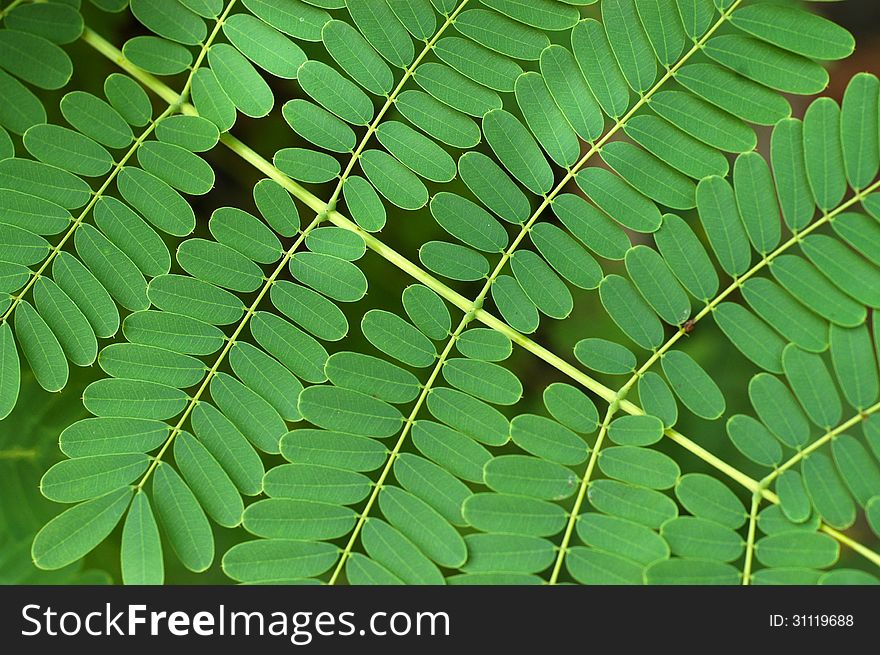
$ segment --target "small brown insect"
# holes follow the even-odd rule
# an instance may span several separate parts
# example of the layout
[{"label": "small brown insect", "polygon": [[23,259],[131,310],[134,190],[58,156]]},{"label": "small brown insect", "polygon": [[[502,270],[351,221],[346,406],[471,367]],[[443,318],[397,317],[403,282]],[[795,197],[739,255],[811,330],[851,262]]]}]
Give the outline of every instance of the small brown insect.
[{"label": "small brown insect", "polygon": [[682,329],[686,335],[690,334],[693,330],[695,326],[693,319],[689,319],[683,324]]}]

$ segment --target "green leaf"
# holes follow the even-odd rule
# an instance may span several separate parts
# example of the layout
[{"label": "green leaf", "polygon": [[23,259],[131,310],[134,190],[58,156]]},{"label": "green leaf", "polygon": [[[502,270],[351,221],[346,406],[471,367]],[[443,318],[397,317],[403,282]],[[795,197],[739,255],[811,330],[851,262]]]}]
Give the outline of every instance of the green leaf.
[{"label": "green leaf", "polygon": [[657,114],[689,135],[711,147],[730,152],[748,152],[756,146],[757,140],[754,130],[737,117],[697,96],[682,91],[671,90],[657,92],[650,100],[650,106]]},{"label": "green leaf", "polygon": [[773,373],[782,373],[782,356],[786,342],[781,338],[769,327],[747,309],[738,304],[730,302],[718,304],[712,314],[716,323],[736,347],[748,358],[763,369]]},{"label": "green leaf", "polygon": [[32,33],[13,29],[0,30],[0,57],[7,71],[27,82],[42,89],[51,90],[62,88],[69,80],[73,71],[72,63],[68,55],[59,47],[47,39]]},{"label": "green leaf", "polygon": [[286,79],[295,79],[300,65],[306,61],[306,56],[299,46],[264,22],[246,14],[233,14],[223,22],[223,33],[237,49],[259,67],[276,76]]},{"label": "green leaf", "polygon": [[434,344],[426,337],[409,323],[395,314],[382,310],[370,310],[364,316],[361,323],[361,328],[366,338],[377,348],[383,352],[406,364],[419,368],[423,368],[432,364],[436,357],[436,350]]},{"label": "green leaf", "polygon": [[574,236],[597,254],[608,259],[616,260],[623,259],[631,244],[626,234],[614,221],[591,205],[579,196],[572,194],[563,194],[558,196],[553,204],[553,211]]},{"label": "green leaf", "polygon": [[503,455],[494,458],[485,464],[484,471],[485,484],[494,491],[549,500],[560,500],[570,496],[577,490],[578,479],[570,470],[558,464],[533,457],[521,455]]},{"label": "green leaf", "polygon": [[407,315],[416,327],[426,336],[432,339],[445,339],[451,330],[451,318],[448,310],[440,297],[433,291],[422,285],[410,285],[402,292],[402,302]]},{"label": "green leaf", "polygon": [[675,209],[689,209],[694,207],[695,183],[650,153],[627,142],[618,141],[607,144],[602,150],[602,159],[630,185],[645,196],[659,203]]},{"label": "green leaf", "polygon": [[541,257],[531,251],[525,250],[519,250],[511,259],[511,268],[517,281],[525,294],[540,311],[551,318],[562,319],[568,316],[573,308],[573,300],[570,292],[564,283]]},{"label": "green leaf", "polygon": [[508,234],[497,220],[479,206],[463,197],[447,192],[440,192],[433,197],[430,204],[431,214],[440,226],[450,234],[465,243],[481,251],[495,253],[503,251],[508,244]]},{"label": "green leaf", "polygon": [[149,307],[146,280],[133,262],[96,229],[90,225],[84,223],[77,231],[74,238],[77,253],[95,277],[117,302],[124,307],[133,311],[144,310]]},{"label": "green leaf", "polygon": [[354,352],[338,352],[330,356],[325,365],[325,371],[330,381],[337,386],[355,390],[394,404],[406,403],[415,399],[419,392],[420,386],[418,379],[409,372],[393,364],[372,356]]},{"label": "green leaf", "polygon": [[197,572],[205,571],[213,563],[214,553],[214,541],[210,526],[201,507],[190,489],[170,466],[160,462],[153,476],[153,495],[157,518],[176,556],[187,569]]},{"label": "green leaf", "polygon": [[701,221],[714,251],[722,268],[732,277],[739,276],[748,269],[751,261],[751,251],[747,235],[738,213],[733,189],[727,181],[716,176],[703,179],[697,187],[696,200]]},{"label": "green leaf", "polygon": [[757,252],[763,255],[771,251],[778,245],[780,238],[780,223],[773,183],[769,167],[763,157],[755,152],[741,154],[737,159],[734,168],[734,182],[738,210],[750,240]]},{"label": "green leaf", "polygon": [[462,565],[468,556],[464,541],[455,529],[435,510],[426,503],[410,493],[392,486],[383,488],[379,496],[379,506],[386,519],[433,561],[442,566],[449,568],[456,568]]},{"label": "green leaf", "polygon": [[163,347],[176,352],[195,355],[207,355],[215,352],[223,346],[224,340],[223,332],[217,328],[201,321],[167,312],[147,311],[132,314],[127,317],[123,326],[123,334],[131,342]]},{"label": "green leaf", "polygon": [[104,92],[111,105],[125,121],[134,126],[143,126],[147,124],[152,116],[153,109],[148,96],[142,87],[131,78],[119,73],[113,73],[106,78],[104,84]]},{"label": "green leaf", "polygon": [[658,158],[676,170],[697,180],[712,175],[726,176],[729,166],[722,153],[700,141],[678,127],[656,116],[646,114],[635,116],[627,122],[624,128],[627,135]]},{"label": "green leaf", "polygon": [[3,213],[3,222],[39,235],[53,235],[59,233],[69,226],[72,219],[70,212],[56,204],[31,195],[10,189],[6,189],[0,202],[0,209]]},{"label": "green leaf", "polygon": [[478,534],[470,534],[465,537],[468,552],[467,561],[461,569],[467,572],[480,573],[496,572],[538,573],[552,564],[555,556],[552,543],[545,539],[523,535],[495,534]]},{"label": "green leaf", "polygon": [[816,234],[805,238],[800,245],[810,261],[836,286],[859,302],[872,307],[880,306],[880,296],[877,285],[880,281],[880,268],[867,261],[832,236]]},{"label": "green leaf", "polygon": [[573,165],[580,156],[580,145],[576,134],[556,104],[542,76],[532,71],[518,76],[515,83],[516,99],[528,126],[542,147],[556,164],[565,167]]},{"label": "green leaf", "polygon": [[674,0],[648,0],[647,2],[637,3],[636,8],[640,20],[650,41],[655,54],[662,65],[667,66],[674,64],[681,54],[685,44],[685,31]]},{"label": "green leaf", "polygon": [[625,259],[627,272],[641,294],[664,321],[674,326],[679,325],[685,321],[690,313],[690,302],[684,290],[677,281],[662,256],[649,247],[640,245],[628,250]]},{"label": "green leaf", "polygon": [[418,548],[413,542],[387,523],[379,519],[374,519],[365,523],[362,533],[362,542],[367,553],[381,566],[407,584],[443,584],[443,576],[437,568]]},{"label": "green leaf", "polygon": [[714,561],[729,562],[737,560],[742,553],[744,544],[740,536],[733,530],[706,519],[686,516],[682,516],[669,521],[662,526],[660,532],[669,545],[672,554],[682,557]]},{"label": "green leaf", "polygon": [[206,239],[193,238],[181,243],[177,251],[178,264],[187,272],[197,278],[209,283],[235,291],[246,293],[254,291],[263,284],[263,272],[256,264],[228,246]]},{"label": "green leaf", "polygon": [[581,138],[588,141],[593,141],[600,137],[604,126],[603,115],[572,53],[561,45],[553,44],[541,52],[540,70],[549,91],[567,121]]},{"label": "green leaf", "polygon": [[669,548],[662,538],[654,531],[644,526],[625,519],[594,513],[580,514],[577,523],[577,534],[584,543],[601,551],[615,553],[627,559],[644,565],[669,557]]},{"label": "green leaf", "polygon": [[841,142],[848,181],[853,188],[858,189],[864,188],[876,177],[880,160],[880,119],[880,106],[880,82],[875,76],[864,73],[858,73],[850,80],[843,98],[841,114]]},{"label": "green leaf", "polygon": [[373,149],[364,151],[359,160],[366,177],[387,200],[401,209],[414,210],[421,208],[428,202],[429,194],[423,183],[406,167],[397,160],[383,151]]},{"label": "green leaf", "polygon": [[823,568],[835,564],[839,553],[839,547],[836,541],[827,535],[820,533],[787,532],[764,537],[758,540],[755,545],[755,554],[759,562],[770,567],[795,566]]},{"label": "green leaf", "polygon": [[793,7],[760,4],[738,8],[730,17],[731,24],[738,28],[785,49],[815,59],[832,60],[846,57],[852,52],[854,45],[853,37],[843,28],[816,14]]},{"label": "green leaf", "polygon": [[521,2],[521,0],[486,0],[482,3],[518,21],[542,30],[562,30],[570,28],[576,24],[579,16],[576,9],[546,0],[537,0],[529,2]]},{"label": "green leaf", "polygon": [[206,448],[187,432],[180,432],[174,442],[174,458],[180,472],[201,505],[212,519],[224,527],[236,527],[241,521],[243,506],[240,495],[227,474]]},{"label": "green leaf", "polygon": [[710,103],[727,112],[748,122],[760,125],[772,125],[789,116],[792,108],[784,98],[766,87],[744,78],[732,71],[715,64],[703,63],[693,63],[684,66],[677,71],[676,80],[686,88]]},{"label": "green leaf", "polygon": [[405,90],[398,96],[395,105],[402,115],[416,126],[443,143],[459,148],[470,148],[479,143],[481,136],[479,128],[472,120],[463,114],[422,91],[414,90]]},{"label": "green leaf", "polygon": [[462,358],[447,359],[443,367],[443,375],[445,380],[455,387],[474,396],[481,398],[493,404],[506,405],[512,405],[519,401],[522,396],[523,388],[518,378],[504,367],[487,362]]},{"label": "green leaf", "polygon": [[726,563],[702,560],[673,558],[655,563],[644,572],[645,584],[676,585],[740,585],[740,573],[736,567]]},{"label": "green leaf", "polygon": [[214,325],[226,325],[238,321],[244,312],[244,307],[239,299],[232,294],[213,285],[198,279],[181,275],[161,275],[152,279],[147,289],[148,298],[154,306],[166,312],[171,312],[201,320]]},{"label": "green leaf", "polygon": [[663,327],[651,308],[638,294],[632,284],[626,279],[618,275],[611,274],[605,277],[599,287],[600,296],[602,304],[613,320],[624,333],[638,345],[647,350],[652,350],[660,346],[664,340]]},{"label": "green leaf", "polygon": [[514,183],[504,170],[489,157],[476,150],[463,154],[458,163],[460,176],[471,191],[483,204],[502,219],[511,223],[521,224],[527,221],[531,212],[530,203],[524,192]]},{"label": "green leaf", "polygon": [[485,532],[519,534],[539,537],[556,535],[565,526],[566,514],[561,507],[546,501],[521,496],[495,493],[477,493],[467,499],[463,507],[464,518],[472,526]]},{"label": "green leaf", "polygon": [[10,29],[27,32],[41,36],[57,44],[64,44],[72,42],[79,38],[83,30],[83,19],[77,10],[78,4],[71,6],[61,3],[48,3],[46,4],[35,4],[21,5],[8,12],[5,18],[5,25]]},{"label": "green leaf", "polygon": [[581,171],[576,177],[577,184],[598,207],[623,226],[638,232],[648,233],[656,231],[660,227],[662,220],[661,214],[654,204],[626,182],[605,169],[597,167],[590,167]]},{"label": "green leaf", "polygon": [[876,492],[880,487],[880,469],[859,441],[847,434],[838,436],[832,443],[832,452],[835,464],[847,487],[860,505],[866,506]]},{"label": "green leaf", "polygon": [[244,0],[245,7],[262,20],[280,31],[297,39],[308,41],[321,41],[321,27],[330,20],[329,13],[298,0]]},{"label": "green leaf", "polygon": [[90,138],[70,129],[48,124],[32,126],[25,134],[23,141],[26,149],[37,159],[45,163],[58,167],[76,174],[94,177],[106,174],[113,164],[113,159],[105,149]]},{"label": "green leaf", "polygon": [[186,405],[187,397],[184,392],[167,385],[140,380],[116,378],[98,380],[88,385],[83,394],[83,402],[87,409],[97,416],[113,416],[164,420],[176,416]]},{"label": "green leaf", "polygon": [[220,410],[251,443],[263,452],[272,453],[279,452],[279,441],[285,430],[284,422],[275,408],[252,390],[225,373],[217,373],[210,382],[210,389],[212,398]]},{"label": "green leaf", "polygon": [[403,417],[399,411],[385,402],[353,390],[329,386],[313,386],[305,389],[300,395],[299,408],[305,418],[316,425],[326,429],[378,437],[386,437],[394,435],[402,426]]},{"label": "green leaf", "polygon": [[514,443],[524,450],[540,458],[567,465],[576,465],[585,461],[589,452],[589,447],[578,435],[562,425],[542,416],[523,414],[514,418],[511,424],[511,438]]},{"label": "green leaf", "polygon": [[656,529],[669,519],[675,518],[678,514],[678,509],[674,501],[667,496],[657,491],[612,480],[601,479],[592,481],[588,490],[588,498],[591,505],[603,513],[629,520]]},{"label": "green leaf", "polygon": [[592,289],[597,287],[602,277],[602,270],[600,266],[592,256],[564,231],[549,223],[541,223],[534,226],[529,232],[532,242],[547,262],[561,275],[572,284],[585,289]]},{"label": "green leaf", "polygon": [[722,482],[708,475],[702,474],[688,474],[683,476],[676,485],[675,492],[676,496],[683,506],[692,514],[697,517],[718,523],[732,529],[740,528],[745,522],[748,515],[742,503],[730,489]]},{"label": "green leaf", "polygon": [[117,181],[119,190],[124,199],[148,221],[160,230],[175,236],[185,236],[192,232],[195,227],[195,215],[189,204],[173,189],[166,183],[148,172],[131,166],[123,168],[118,176]]},{"label": "green leaf", "polygon": [[163,76],[174,75],[182,72],[192,65],[192,54],[185,46],[154,36],[137,36],[128,40],[123,47],[123,53],[126,58],[141,69],[153,74]]},{"label": "green leaf", "polygon": [[411,34],[418,40],[428,40],[436,29],[436,21],[433,9],[427,0],[389,0],[388,4],[396,16]]},{"label": "green leaf", "polygon": [[303,386],[293,373],[284,365],[258,348],[244,342],[238,342],[233,346],[230,356],[230,364],[237,377],[248,387],[256,391],[260,397],[271,405],[280,416],[287,420],[294,421],[302,419],[297,406],[298,395]]},{"label": "green leaf", "polygon": [[351,176],[345,180],[343,188],[344,199],[351,215],[360,227],[367,231],[372,232],[378,231],[385,225],[386,215],[384,205],[371,184],[364,178],[357,176]]},{"label": "green leaf", "polygon": [[284,314],[321,339],[333,341],[342,339],[348,333],[348,322],[341,310],[323,296],[312,290],[286,281],[280,281],[273,285],[271,291],[272,303]]},{"label": "green leaf", "polygon": [[262,481],[266,495],[275,498],[286,498],[344,505],[355,504],[366,498],[370,492],[371,482],[367,477],[355,472],[321,465],[295,463],[276,466],[268,471]]},{"label": "green leaf", "polygon": [[803,143],[807,175],[817,206],[823,210],[829,210],[839,204],[846,190],[846,179],[840,132],[840,110],[836,102],[829,98],[821,98],[810,104],[804,116],[803,129]]},{"label": "green leaf", "polygon": [[130,7],[133,14],[141,23],[151,31],[161,36],[186,45],[198,45],[203,42],[208,33],[204,21],[193,12],[180,3],[172,0],[131,0]]},{"label": "green leaf", "polygon": [[487,112],[483,118],[483,131],[490,146],[500,161],[514,177],[535,194],[547,194],[554,183],[552,170],[528,130],[511,114],[501,109]]},{"label": "green leaf", "polygon": [[324,153],[302,148],[283,148],[275,153],[273,160],[275,167],[293,179],[308,183],[318,184],[332,181],[340,175],[340,165],[336,158]]},{"label": "green leaf", "polygon": [[21,301],[17,307],[14,319],[14,326],[20,348],[39,385],[48,391],[59,391],[67,384],[69,373],[68,364],[61,346],[50,328],[29,302]]},{"label": "green leaf", "polygon": [[80,178],[59,168],[27,159],[10,158],[0,161],[0,186],[4,191],[8,189],[21,191],[69,209],[79,208],[86,204],[91,193],[89,186]]},{"label": "green leaf", "polygon": [[437,100],[453,109],[471,116],[480,117],[489,111],[500,108],[502,104],[501,98],[495,92],[480,85],[454,70],[442,64],[431,62],[419,65],[414,76],[415,81],[429,94]]},{"label": "green leaf", "polygon": [[67,427],[60,435],[59,444],[62,452],[70,457],[81,457],[97,455],[108,455],[134,453],[151,451],[163,443],[168,436],[169,428],[165,423],[153,420],[124,418],[87,418],[76,422]]},{"label": "green leaf", "polygon": [[428,397],[427,406],[432,415],[442,422],[482,443],[496,446],[505,444],[510,437],[510,425],[504,415],[489,405],[461,391],[442,387],[432,389]]},{"label": "green leaf", "polygon": [[641,375],[638,384],[639,401],[646,414],[660,418],[665,427],[672,427],[678,420],[678,407],[674,395],[662,377],[656,373],[649,371]]},{"label": "green leaf", "polygon": [[498,275],[491,289],[492,297],[500,313],[510,326],[519,331],[527,334],[533,332],[537,329],[540,320],[537,308],[524,291],[515,278],[507,275]]},{"label": "green leaf", "polygon": [[249,532],[257,536],[272,539],[295,539],[301,541],[313,541],[338,538],[348,533],[354,525],[356,518],[353,510],[321,502],[284,498],[271,498],[258,501],[248,506],[243,515],[243,527]]},{"label": "green leaf", "polygon": [[773,467],[781,462],[783,455],[781,446],[776,439],[762,423],[749,416],[739,414],[731,417],[726,424],[727,433],[734,445],[744,456],[758,464],[767,467]]},{"label": "green leaf", "polygon": [[447,470],[428,460],[409,453],[402,453],[394,461],[394,475],[402,487],[429,505],[448,521],[454,525],[464,525],[461,509],[464,500],[471,495],[470,489]]},{"label": "green leaf", "polygon": [[128,343],[113,343],[103,349],[99,361],[100,367],[112,377],[145,380],[183,389],[193,386],[201,381],[206,371],[205,365],[196,358],[152,346]]},{"label": "green leaf", "polygon": [[216,460],[239,490],[245,494],[254,495],[262,491],[262,481],[264,470],[262,462],[243,434],[236,428],[234,424],[218,410],[208,403],[199,403],[192,412],[192,426],[199,441],[209,452],[211,457]]},{"label": "green leaf", "polygon": [[797,449],[806,444],[809,439],[810,429],[806,417],[788,387],[776,377],[765,373],[760,373],[752,378],[749,384],[749,398],[759,418],[776,437],[789,447]]},{"label": "green leaf", "polygon": [[714,37],[707,41],[703,49],[707,56],[747,78],[771,88],[784,92],[804,95],[817,93],[823,90],[828,83],[828,73],[818,63],[748,36],[737,34],[729,34]]},{"label": "green leaf", "polygon": [[599,424],[598,412],[592,400],[584,393],[573,386],[562,383],[553,383],[544,390],[543,397],[544,404],[552,416],[571,429],[583,433],[590,433],[595,431]]},{"label": "green leaf", "polygon": [[60,252],[54,260],[52,271],[53,278],[58,285],[74,302],[86,317],[97,336],[103,338],[115,334],[119,326],[119,315],[115,304],[105,289],[85,267],[74,257],[68,253]]},{"label": "green leaf", "polygon": [[623,416],[612,421],[608,430],[609,439],[619,445],[646,446],[662,440],[664,427],[662,422],[659,418],[652,416]]},{"label": "green leaf", "polygon": [[200,115],[211,122],[222,132],[228,131],[235,123],[237,115],[235,106],[221,87],[215,74],[209,68],[203,67],[196,71],[193,77],[192,88],[191,92],[193,103]]},{"label": "green leaf", "polygon": [[517,59],[538,60],[543,49],[550,45],[549,37],[542,32],[505,17],[494,12],[481,9],[469,9],[458,15],[455,24],[457,30],[477,42],[500,53]]},{"label": "green leaf", "polygon": [[323,107],[345,121],[357,125],[367,125],[373,116],[372,102],[358,87],[331,67],[319,61],[310,60],[299,66],[297,78],[304,92]]},{"label": "green leaf", "polygon": [[86,318],[73,301],[49,278],[41,277],[34,286],[34,299],[37,310],[59,342],[67,358],[73,363],[79,366],[88,366],[95,361],[97,354],[97,341],[93,330]]},{"label": "green leaf", "polygon": [[18,398],[20,386],[20,365],[18,353],[11,327],[5,321],[0,327],[0,419],[6,418],[15,406]]},{"label": "green leaf", "polygon": [[139,216],[126,205],[114,198],[105,196],[99,199],[94,208],[95,223],[104,235],[135,264],[145,276],[152,277],[168,274],[171,264],[171,258],[167,247],[157,233]]},{"label": "green leaf", "polygon": [[51,467],[42,477],[40,483],[40,491],[48,498],[57,502],[72,503],[92,499],[118,489],[132,482],[146,470],[150,459],[144,454],[109,454],[83,457],[64,460]]},{"label": "green leaf", "polygon": [[79,559],[91,551],[109,535],[118,523],[129,504],[133,489],[126,487],[111,492],[87,502],[76,505],[63,512],[46,524],[35,537],[31,552],[34,562],[39,568],[53,570],[61,568]]},{"label": "green leaf", "polygon": [[764,534],[771,535],[788,532],[795,532],[799,531],[814,532],[819,529],[820,521],[818,516],[814,513],[809,520],[801,524],[797,524],[790,521],[785,517],[781,509],[778,505],[772,505],[760,511],[758,517],[758,527]]},{"label": "green leaf", "polygon": [[803,143],[803,123],[795,119],[784,119],[777,124],[771,136],[771,161],[774,175],[777,185],[777,193],[784,220],[791,230],[802,230],[812,219],[815,212],[815,207],[806,168]]},{"label": "green leaf", "polygon": [[513,91],[515,81],[523,72],[521,67],[512,60],[470,40],[454,37],[444,37],[437,42],[434,48],[434,52],[442,61],[469,78],[489,88],[497,91],[508,92]]},{"label": "green leaf", "polygon": [[685,288],[697,299],[707,302],[718,292],[719,282],[713,265],[701,243],[687,223],[674,214],[665,214],[660,228],[655,234],[655,242],[668,267]]},{"label": "green leaf", "polygon": [[666,489],[674,487],[680,475],[679,466],[671,458],[664,454],[653,450],[632,446],[615,446],[604,449],[599,456],[599,468],[610,478],[654,489]]},{"label": "green leaf", "polygon": [[829,429],[841,421],[842,414],[842,406],[832,378],[821,357],[813,353],[808,353],[793,345],[787,346],[783,354],[783,367],[788,381],[798,400],[811,420],[821,428]]},{"label": "green leaf", "polygon": [[611,341],[599,338],[589,338],[578,341],[574,350],[575,357],[585,366],[595,371],[612,374],[625,374],[633,372],[637,365],[636,356],[625,347]]},{"label": "green leaf", "polygon": [[337,20],[331,20],[322,27],[322,39],[329,54],[346,73],[366,90],[378,95],[391,93],[394,81],[393,73],[372,47],[356,29],[347,23]]},{"label": "green leaf", "polygon": [[237,544],[227,551],[222,560],[222,567],[225,574],[234,580],[242,582],[268,582],[293,580],[320,575],[330,568],[338,557],[337,546],[325,543],[287,540],[285,539],[260,539]]},{"label": "green leaf", "polygon": [[642,585],[643,567],[627,559],[616,555],[577,546],[570,549],[565,561],[569,572],[575,580],[586,585],[601,585],[605,584],[624,585]]},{"label": "green leaf", "polygon": [[310,429],[299,429],[285,434],[281,440],[281,452],[286,459],[300,463],[330,466],[350,471],[371,471],[380,467],[386,461],[387,451],[382,444],[369,438],[349,434]]},{"label": "green leaf", "polygon": [[814,507],[819,515],[828,525],[840,529],[845,529],[851,526],[856,518],[856,506],[848,491],[843,484],[831,460],[821,452],[814,452],[803,461],[802,470],[805,485]]},{"label": "green leaf", "polygon": [[413,423],[412,434],[413,443],[422,454],[463,480],[482,483],[483,479],[483,466],[491,457],[490,453],[482,446],[468,436],[443,425],[429,421],[421,420]]},{"label": "green leaf", "polygon": [[284,119],[292,129],[305,139],[318,146],[336,152],[346,153],[354,149],[356,140],[355,135],[349,126],[325,109],[306,100],[300,99],[296,99],[286,102],[283,106],[282,111]]},{"label": "green leaf", "polygon": [[146,494],[139,490],[134,496],[123,527],[121,547],[121,566],[123,583],[127,585],[161,585],[164,581],[164,565],[159,530]]},{"label": "green leaf", "polygon": [[873,219],[865,214],[846,212],[838,215],[832,223],[833,230],[850,245],[873,263],[880,264],[880,258],[877,254],[877,245],[880,241],[880,225]]},{"label": "green leaf", "polygon": [[573,53],[589,87],[605,114],[615,119],[620,118],[626,111],[630,103],[630,92],[615,55],[612,51],[603,25],[594,19],[589,18],[578,23],[571,31],[571,41]]},{"label": "green leaf", "polygon": [[214,44],[208,52],[208,61],[222,89],[239,111],[248,116],[258,118],[267,115],[274,105],[274,96],[268,85],[250,63],[238,50],[227,44]]},{"label": "green leaf", "polygon": [[171,186],[185,193],[193,195],[203,195],[207,193],[213,188],[215,179],[213,170],[210,165],[197,155],[178,145],[156,141],[148,141],[141,146],[138,151],[138,159],[143,168]]},{"label": "green leaf", "polygon": [[630,87],[638,94],[642,94],[650,88],[656,79],[657,69],[652,47],[639,19],[635,0],[605,0],[601,7],[603,22],[611,47],[620,65],[622,71]]},{"label": "green leaf", "polygon": [[12,132],[20,134],[25,132],[31,126],[46,122],[46,113],[41,101],[24,85],[15,78],[0,70],[0,89],[5,97],[9,98],[9,102],[0,107],[0,123]]},{"label": "green leaf", "polygon": [[743,296],[752,309],[786,339],[811,352],[820,352],[826,349],[829,339],[827,322],[806,308],[784,289],[769,279],[757,277],[746,281],[741,288]]},{"label": "green leaf", "polygon": [[359,30],[375,49],[379,53],[393,65],[402,68],[410,64],[414,56],[414,48],[411,38],[401,23],[391,10],[386,3],[377,3],[366,0],[347,0],[346,5],[351,16]]}]

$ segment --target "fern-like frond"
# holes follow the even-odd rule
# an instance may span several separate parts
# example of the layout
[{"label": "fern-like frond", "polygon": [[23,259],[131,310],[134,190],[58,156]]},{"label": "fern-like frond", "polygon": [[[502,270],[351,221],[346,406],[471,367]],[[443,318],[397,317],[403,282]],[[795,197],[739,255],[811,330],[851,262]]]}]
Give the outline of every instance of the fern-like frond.
[{"label": "fern-like frond", "polygon": [[[61,105],[100,107],[101,127],[91,132],[64,114],[75,130],[34,121],[22,140],[31,157],[0,160],[0,178],[50,216],[85,207],[37,256],[30,231],[9,252],[29,253],[0,325],[0,399],[15,404],[19,348],[46,389],[63,387],[68,363],[90,364],[123,307],[122,338],[102,348],[97,361],[107,376],[86,387],[83,403],[94,416],[68,426],[60,440],[68,459],[48,470],[41,485],[47,497],[74,505],[39,532],[32,551],[38,566],[55,569],[80,558],[122,522],[122,569],[125,582],[161,583],[167,544],[186,568],[203,572],[216,560],[212,523],[253,534],[221,556],[225,575],[239,582],[356,583],[672,583],[842,582],[868,575],[834,567],[842,543],[878,565],[880,556],[847,531],[861,511],[877,531],[880,485],[873,427],[879,386],[868,312],[877,306],[878,81],[872,74],[853,78],[841,109],[829,98],[816,99],[798,121],[785,95],[819,93],[829,80],[822,63],[848,56],[855,45],[846,30],[800,9],[764,2],[602,0],[600,4],[495,0],[131,2],[130,12],[146,30],[118,50],[86,27],[85,41],[133,76],[108,78],[107,102],[74,91]],[[684,339],[709,317],[760,370],[747,386],[758,419],[737,414],[727,422],[733,444],[763,472],[753,477],[675,428],[723,417],[730,387]],[[195,214],[180,194],[203,195],[214,185],[214,170],[198,155],[220,143],[265,175],[242,206],[218,208],[194,238]],[[267,157],[229,133],[277,109],[288,127]],[[397,303],[367,295],[372,261],[415,278]],[[543,344],[547,319],[570,323],[575,339]],[[719,473],[689,472],[672,444],[681,445]],[[754,126],[773,126],[770,163],[758,151]],[[538,356],[556,373],[537,382],[522,350]],[[167,106],[156,119],[139,98],[144,87]],[[405,229],[416,220],[430,236],[413,244]],[[53,83],[24,69],[9,71],[34,85]],[[867,430],[867,448],[846,432],[859,423]],[[403,285],[370,279],[383,295]],[[545,388],[541,400],[522,397],[528,386]],[[95,192],[77,176],[101,179]],[[844,412],[835,384],[854,411]]]}]

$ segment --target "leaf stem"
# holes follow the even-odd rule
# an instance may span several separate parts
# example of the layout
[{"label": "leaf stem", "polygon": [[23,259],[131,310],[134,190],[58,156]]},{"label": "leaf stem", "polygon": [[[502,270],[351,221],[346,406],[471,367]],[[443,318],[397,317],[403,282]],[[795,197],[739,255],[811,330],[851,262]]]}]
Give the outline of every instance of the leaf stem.
[{"label": "leaf stem", "polygon": [[742,585],[747,586],[751,584],[751,575],[756,534],[756,522],[758,510],[762,497],[760,493],[754,492],[752,496],[751,506],[749,514],[749,518],[747,539],[745,547],[745,558],[742,577]]}]

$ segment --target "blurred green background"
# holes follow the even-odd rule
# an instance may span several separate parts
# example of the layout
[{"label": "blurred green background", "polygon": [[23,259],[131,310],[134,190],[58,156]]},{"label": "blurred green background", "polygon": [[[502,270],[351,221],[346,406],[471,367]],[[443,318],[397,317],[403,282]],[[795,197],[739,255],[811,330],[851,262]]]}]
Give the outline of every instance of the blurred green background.
[{"label": "blurred green background", "polygon": [[[119,529],[82,562],[55,572],[40,572],[30,562],[30,543],[37,529],[65,507],[42,498],[38,486],[41,474],[62,456],[56,443],[62,428],[87,415],[80,402],[83,388],[103,373],[98,366],[72,370],[69,384],[63,392],[52,395],[40,389],[29,372],[23,374],[22,395],[16,410],[0,424],[0,584],[48,583],[61,584],[119,582]],[[861,70],[880,74],[880,3],[876,0],[845,0],[841,2],[807,3],[810,8],[847,27],[858,39],[855,55],[834,65],[827,94],[839,101],[850,77]],[[683,347],[713,375],[727,398],[728,416],[740,412],[751,413],[746,391],[749,378],[758,370],[733,347],[710,320],[701,322]],[[590,335],[621,341],[621,334],[605,315],[595,291],[572,290],[575,295],[575,311],[565,322],[545,319],[533,339],[570,360],[574,343]],[[232,153],[220,146],[206,155],[218,178],[214,191],[192,201],[200,224],[196,231],[206,232],[207,219],[215,208],[230,205],[253,211],[251,188],[260,177]],[[356,326],[366,310],[379,307],[400,312],[400,292],[413,281],[369,250],[360,264],[371,285],[366,299],[350,308],[351,335],[336,347],[347,350],[370,350]],[[269,117],[258,121],[239,120],[232,133],[268,158],[279,148],[298,144],[296,136],[282,120],[280,108],[284,100],[297,96],[296,82],[275,80],[276,108]],[[418,246],[444,234],[425,210],[415,213],[389,212],[388,223],[378,237],[413,261],[418,261]],[[723,420],[708,422],[684,413],[676,428],[747,474],[760,477],[762,473],[738,453],[726,437]],[[518,375],[525,388],[524,399],[515,407],[517,413],[542,412],[541,393],[550,382],[565,380],[557,371],[519,349],[505,364]],[[74,77],[65,90],[81,89],[100,94],[105,77],[118,69],[86,45],[76,42],[67,49],[74,62]],[[166,582],[179,584],[228,582],[219,569],[220,555],[231,545],[246,538],[243,530],[215,529],[218,556],[209,572],[197,575],[184,570],[173,556],[166,557]],[[127,11],[114,16],[96,10],[85,0],[82,7],[88,25],[118,46],[140,32],[139,26]],[[706,464],[670,442],[661,445],[678,461],[684,472],[707,471]],[[43,94],[50,122],[63,123],[57,107],[64,90]],[[849,533],[858,540],[873,541],[868,527],[860,522]],[[450,284],[465,296],[475,297],[481,284]],[[865,567],[864,561],[844,549],[842,566]],[[598,376],[602,382],[615,389],[624,381],[620,376]],[[795,116],[802,116],[806,103],[805,99],[791,99]],[[616,272],[623,264],[603,262],[606,273]],[[770,130],[762,131],[759,148],[765,151]],[[310,189],[319,196],[328,197],[333,188]],[[182,79],[169,78],[166,83],[175,88],[182,86]],[[585,17],[596,9],[584,8]],[[304,220],[312,218],[301,208]]]}]

